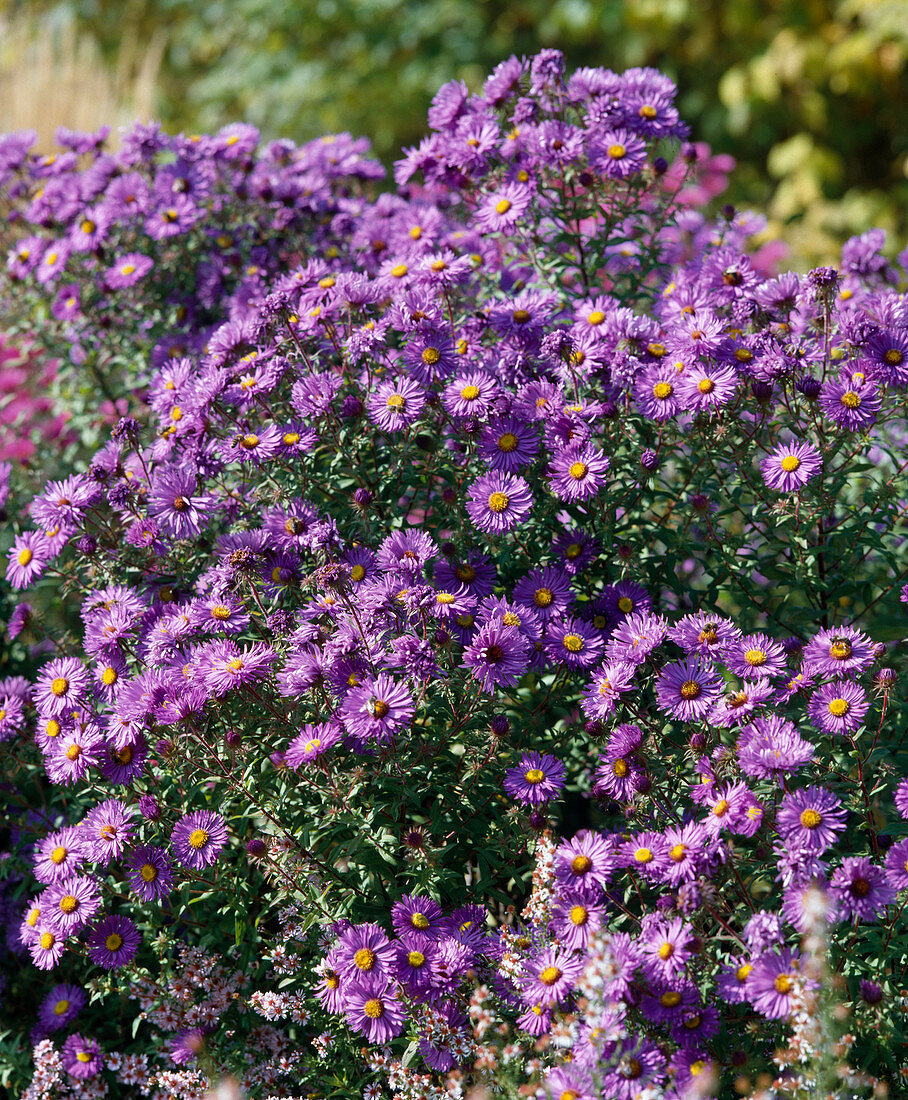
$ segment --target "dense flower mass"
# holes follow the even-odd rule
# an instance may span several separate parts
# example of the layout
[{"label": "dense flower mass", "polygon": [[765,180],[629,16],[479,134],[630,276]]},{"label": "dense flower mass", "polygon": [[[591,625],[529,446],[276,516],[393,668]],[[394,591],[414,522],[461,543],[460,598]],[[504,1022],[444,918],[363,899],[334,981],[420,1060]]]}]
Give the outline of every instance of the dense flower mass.
[{"label": "dense flower mass", "polygon": [[[831,1077],[897,1095],[903,1079],[908,818],[904,644],[908,314],[903,293],[908,255],[890,261],[876,232],[849,241],[838,270],[774,273],[752,246],[762,220],[730,209],[714,221],[690,202],[709,152],[688,143],[671,80],[651,69],[566,71],[558,50],[502,62],[478,92],[451,81],[432,100],[429,135],[395,164],[396,190],[373,192],[381,170],[350,135],[263,144],[250,125],[192,138],[137,124],[111,152],[105,134],[60,133],[61,154],[35,153],[33,134],[0,138],[0,184],[15,232],[2,294],[40,314],[81,439],[21,470],[0,464],[0,503],[8,517],[0,740],[6,832],[0,899],[9,976],[0,994],[34,1041],[34,1076],[10,1062],[29,1100],[114,1093],[195,1100],[213,1075],[236,1075],[250,1096],[317,1094],[456,1100],[474,1091],[562,1100],[675,1100],[696,1095],[813,1095]],[[91,380],[105,392],[103,410],[81,407]]]}]

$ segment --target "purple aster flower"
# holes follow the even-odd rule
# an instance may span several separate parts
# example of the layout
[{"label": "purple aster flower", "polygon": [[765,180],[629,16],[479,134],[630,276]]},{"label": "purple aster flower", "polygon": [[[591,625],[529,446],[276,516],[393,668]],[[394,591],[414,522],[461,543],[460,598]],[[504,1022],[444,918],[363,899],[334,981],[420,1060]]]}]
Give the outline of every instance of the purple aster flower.
[{"label": "purple aster flower", "polygon": [[66,983],[54,986],[46,996],[39,1010],[39,1021],[46,1031],[51,1032],[67,1027],[75,1018],[87,1002],[86,994],[81,987]]},{"label": "purple aster flower", "polygon": [[667,830],[664,835],[667,851],[667,858],[662,878],[676,889],[681,883],[692,882],[716,859],[721,858],[721,848],[714,849],[715,839],[710,837],[704,825],[699,822],[691,822],[681,827],[673,827]]},{"label": "purple aster flower", "polygon": [[[571,1100],[598,1100],[600,1093],[599,1088],[595,1085],[589,1072],[573,1062],[568,1065],[562,1065],[550,1070],[542,1082],[542,1089],[549,1100],[559,1100],[566,1096]],[[537,1019],[550,1015],[550,1010],[544,1009],[542,1005],[534,1005],[527,1015],[533,1014],[538,1008]],[[538,1034],[532,1027],[528,1027],[519,1019],[516,1024],[533,1035]],[[543,1033],[547,1028],[539,1031],[539,1035]]]},{"label": "purple aster flower", "polygon": [[565,616],[549,622],[544,642],[545,653],[552,662],[565,664],[570,668],[586,669],[597,663],[601,659],[604,647],[604,642],[601,634],[588,624],[575,617]]},{"label": "purple aster flower", "polygon": [[463,663],[480,683],[484,691],[492,693],[499,684],[508,687],[514,686],[527,669],[530,645],[517,626],[506,625],[501,619],[495,619],[480,628],[463,654]]},{"label": "purple aster flower", "polygon": [[516,801],[535,806],[557,796],[564,785],[565,768],[563,763],[551,755],[534,752],[525,752],[521,756],[517,766],[507,770],[504,781],[504,788],[507,794]]},{"label": "purple aster flower", "polygon": [[400,530],[393,533],[382,542],[377,555],[377,564],[382,570],[407,574],[413,577],[421,573],[427,563],[437,557],[438,551],[433,539],[426,533],[416,530]]},{"label": "purple aster flower", "polygon": [[406,1016],[404,1008],[396,994],[384,981],[362,980],[346,985],[344,1010],[350,1027],[356,1032],[364,1036],[371,1043],[383,1044],[401,1033]]},{"label": "purple aster flower", "polygon": [[220,852],[227,842],[227,828],[223,817],[210,811],[196,811],[185,815],[175,824],[171,836],[171,845],[180,863],[195,870],[200,870],[216,861]]},{"label": "purple aster flower", "polygon": [[767,953],[754,960],[747,981],[747,992],[755,1010],[768,1019],[783,1019],[790,1016],[795,1006],[794,996],[797,986],[807,984],[800,971],[800,954],[783,948],[780,953]]},{"label": "purple aster flower", "polygon": [[793,723],[786,719],[776,716],[757,719],[743,728],[738,739],[738,761],[743,773],[754,778],[777,778],[781,781],[783,774],[797,769],[810,762],[815,752],[815,747],[802,738]]},{"label": "purple aster flower", "polygon": [[134,957],[142,939],[135,925],[128,918],[117,916],[110,916],[97,923],[88,936],[87,944],[90,957],[98,965],[108,970],[127,965]]},{"label": "purple aster flower", "polygon": [[525,184],[517,183],[507,183],[488,196],[479,207],[474,216],[475,223],[482,232],[503,233],[509,230],[520,221],[532,204],[535,190]]},{"label": "purple aster flower", "polygon": [[839,920],[874,923],[891,903],[895,901],[898,891],[890,882],[887,874],[865,857],[846,857],[839,868],[833,874],[828,887],[829,896]]},{"label": "purple aster flower", "polygon": [[487,557],[479,552],[470,552],[463,560],[454,559],[435,562],[434,577],[436,584],[453,592],[458,585],[463,585],[469,594],[480,599],[491,594],[495,586],[496,578],[496,570]]},{"label": "purple aster flower", "polygon": [[723,659],[728,668],[743,679],[770,677],[778,675],[786,669],[787,657],[784,648],[765,634],[760,633],[749,635],[728,645],[725,649]]},{"label": "purple aster flower", "polygon": [[611,873],[618,865],[616,850],[609,838],[590,830],[582,830],[569,840],[559,845],[555,852],[554,865],[556,880],[565,886],[587,890],[595,886],[605,887]]},{"label": "purple aster flower", "polygon": [[42,896],[42,919],[50,929],[64,937],[75,934],[94,917],[101,905],[101,899],[97,882],[92,878],[81,876],[73,876],[47,888]]},{"label": "purple aster flower", "polygon": [[168,467],[157,470],[148,493],[148,505],[151,516],[159,522],[161,530],[177,538],[191,538],[199,534],[208,521],[209,502],[205,496],[196,495],[196,475],[190,470],[177,467]]},{"label": "purple aster flower", "polygon": [[636,665],[630,662],[612,661],[604,664],[597,671],[584,691],[581,704],[584,714],[591,720],[602,720],[608,717],[619,703],[621,694],[633,689]]},{"label": "purple aster flower", "polygon": [[403,940],[412,939],[415,935],[437,940],[444,932],[446,927],[441,908],[435,901],[428,897],[422,896],[407,895],[393,905],[391,912],[391,920],[396,933]]},{"label": "purple aster flower", "polygon": [[360,748],[373,741],[380,745],[389,744],[396,733],[410,725],[415,709],[409,689],[385,673],[379,673],[377,677],[364,680],[362,684],[348,692],[339,710],[339,716],[356,746]]},{"label": "purple aster flower", "polygon": [[731,368],[718,365],[704,365],[697,363],[683,371],[677,382],[677,392],[682,407],[694,413],[711,413],[732,400],[738,388],[739,377],[736,371]]},{"label": "purple aster flower", "polygon": [[808,443],[795,444],[779,445],[765,458],[761,461],[760,467],[766,484],[771,488],[785,493],[796,492],[822,470],[822,456],[814,446]]},{"label": "purple aster flower", "polygon": [[527,1005],[540,1004],[546,1006],[555,1004],[567,997],[583,970],[585,964],[583,959],[571,953],[553,948],[548,948],[535,957],[525,962],[521,983],[521,990],[524,1001]]},{"label": "purple aster flower", "polygon": [[658,363],[642,371],[635,381],[633,391],[635,401],[642,414],[649,419],[660,421],[669,419],[681,409],[681,402],[679,388],[679,375],[675,366],[667,363]]},{"label": "purple aster flower", "polygon": [[304,725],[297,736],[292,740],[285,754],[284,761],[287,766],[297,770],[307,763],[318,758],[342,738],[342,730],[336,723],[326,722],[322,723]]},{"label": "purple aster flower", "polygon": [[116,800],[109,799],[96,806],[84,819],[81,828],[87,856],[93,861],[106,866],[112,860],[122,855],[131,838],[133,829],[132,817],[134,808]]},{"label": "purple aster flower", "polygon": [[630,130],[621,128],[607,131],[596,138],[590,149],[590,162],[593,168],[609,179],[625,179],[640,172],[646,162],[646,146],[643,140]]},{"label": "purple aster flower", "polygon": [[336,965],[344,980],[373,980],[383,983],[388,980],[394,963],[394,949],[386,934],[377,924],[367,923],[352,926],[344,931],[339,938],[336,950]]},{"label": "purple aster flower", "polygon": [[499,394],[499,385],[496,379],[484,371],[472,371],[468,373],[458,373],[445,388],[442,394],[442,402],[446,410],[455,418],[470,418],[483,419],[488,413]]},{"label": "purple aster flower", "polygon": [[624,662],[639,665],[663,642],[667,631],[667,622],[664,617],[652,614],[647,609],[628,615],[613,631],[606,648],[607,660],[615,662]]},{"label": "purple aster flower", "polygon": [[145,903],[169,896],[173,885],[173,870],[172,865],[164,849],[151,845],[143,845],[130,852],[125,862],[128,873],[127,877],[132,891]]},{"label": "purple aster flower", "polygon": [[601,759],[594,775],[593,792],[598,798],[609,798],[619,802],[631,802],[637,794],[641,778],[645,776],[645,772],[637,759],[630,753],[607,752]]},{"label": "purple aster flower", "polygon": [[600,928],[604,915],[604,906],[601,901],[592,900],[587,891],[580,889],[569,889],[559,895],[551,911],[552,928],[559,941],[568,951],[583,950]]},{"label": "purple aster flower", "polygon": [[498,472],[481,476],[470,488],[466,504],[466,510],[472,522],[479,530],[496,535],[510,530],[525,519],[532,508],[533,500],[529,486],[523,478]]},{"label": "purple aster flower", "polygon": [[774,698],[776,693],[770,681],[765,678],[747,680],[743,687],[727,693],[710,713],[707,720],[710,724],[720,728],[741,725],[753,716],[754,711]]},{"label": "purple aster flower", "polygon": [[557,452],[549,466],[549,484],[551,489],[561,500],[569,502],[588,499],[598,494],[605,483],[605,475],[609,468],[609,459],[597,448],[587,443],[577,446],[567,447]]},{"label": "purple aster flower", "polygon": [[515,473],[534,459],[538,453],[540,444],[538,433],[532,426],[525,421],[514,417],[505,417],[484,426],[477,445],[477,454],[491,469],[508,473]]},{"label": "purple aster flower", "polygon": [[390,433],[404,430],[418,418],[425,404],[425,392],[419,384],[411,379],[399,378],[379,382],[367,399],[367,409],[369,417],[376,426],[382,430]]},{"label": "purple aster flower", "polygon": [[722,696],[724,681],[715,670],[695,659],[689,659],[685,661],[669,663],[660,671],[656,686],[657,701],[661,709],[672,718],[681,721],[695,721],[704,717]]},{"label": "purple aster flower", "polygon": [[[199,673],[203,684],[213,696],[220,697],[233,690],[266,678],[276,658],[275,652],[269,645],[260,642],[240,648],[230,641],[216,643],[199,657]],[[243,615],[235,617],[234,622],[249,618]]]},{"label": "purple aster flower", "polygon": [[569,608],[573,599],[570,576],[558,567],[548,566],[541,569],[534,569],[516,584],[513,591],[513,601],[532,609],[544,623],[554,616],[559,616]]},{"label": "purple aster flower", "polygon": [[52,884],[60,881],[76,872],[86,857],[83,835],[80,828],[68,826],[47,836],[37,843],[34,857],[33,874],[38,881],[45,884]]},{"label": "purple aster flower", "polygon": [[25,601],[16,605],[7,624],[7,630],[10,640],[13,640],[21,634],[30,624],[33,618],[33,614],[31,605]]},{"label": "purple aster flower", "polygon": [[99,1044],[93,1039],[87,1039],[80,1034],[75,1033],[67,1038],[63,1045],[61,1053],[61,1060],[63,1068],[68,1075],[78,1080],[86,1080],[99,1074],[103,1065]]},{"label": "purple aster flower", "polygon": [[820,787],[814,786],[786,794],[777,813],[776,826],[779,834],[787,844],[796,846],[816,855],[820,854],[836,841],[837,836],[845,827],[846,812],[838,799],[832,792]]},{"label": "purple aster flower", "polygon": [[[59,962],[65,950],[66,937],[61,933],[51,929],[38,918],[33,928],[33,933],[25,942],[34,965],[39,969],[50,970]],[[27,919],[30,925],[31,913]]]},{"label": "purple aster flower", "polygon": [[328,1012],[339,1013],[343,1011],[344,1001],[344,990],[341,976],[335,967],[336,961],[332,954],[317,967],[319,979],[315,987],[314,992],[316,998]]},{"label": "purple aster flower", "polygon": [[153,267],[153,262],[150,257],[139,253],[128,253],[118,259],[105,273],[104,277],[106,285],[114,290],[125,289],[133,286],[144,278]]},{"label": "purple aster flower", "polygon": [[56,738],[45,761],[48,777],[53,783],[68,785],[83,780],[92,768],[100,764],[105,743],[102,733],[93,723],[87,723],[83,726],[61,732]]},{"label": "purple aster flower", "polygon": [[811,675],[834,676],[867,668],[875,659],[874,645],[869,637],[853,627],[840,627],[822,630],[808,642],[803,651],[803,671]]},{"label": "purple aster flower", "polygon": [[641,936],[639,944],[644,965],[649,973],[657,979],[669,980],[684,971],[688,960],[692,956],[697,940],[692,928],[681,917],[668,920],[657,918],[647,922],[645,929],[641,930]]},{"label": "purple aster flower", "polygon": [[847,431],[859,431],[875,423],[881,404],[881,399],[877,385],[862,374],[844,375],[838,380],[824,382],[819,397],[819,404],[825,416]]},{"label": "purple aster flower", "polygon": [[76,657],[57,658],[43,666],[35,682],[33,700],[41,717],[59,717],[66,712],[78,707],[84,699],[89,680],[88,670]]},{"label": "purple aster flower", "polygon": [[908,839],[895,843],[886,854],[885,865],[885,870],[887,882],[894,890],[899,891],[908,889]]},{"label": "purple aster flower", "polygon": [[861,725],[870,705],[865,692],[858,684],[847,680],[837,680],[820,686],[814,691],[808,705],[808,715],[814,727],[827,734],[846,735],[852,733]]},{"label": "purple aster flower", "polygon": [[732,959],[720,972],[717,983],[717,991],[722,1000],[735,1005],[751,1000],[750,992],[749,979],[753,971],[753,965],[747,956],[739,956]]}]

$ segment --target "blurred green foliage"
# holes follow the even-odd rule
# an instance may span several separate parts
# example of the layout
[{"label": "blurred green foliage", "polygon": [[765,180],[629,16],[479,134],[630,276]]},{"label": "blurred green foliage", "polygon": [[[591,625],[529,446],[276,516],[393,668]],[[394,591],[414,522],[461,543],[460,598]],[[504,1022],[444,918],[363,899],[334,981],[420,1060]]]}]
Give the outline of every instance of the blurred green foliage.
[{"label": "blurred green foliage", "polygon": [[7,11],[25,8],[44,21],[67,13],[96,38],[111,61],[124,37],[149,42],[163,29],[168,37],[159,86],[159,112],[166,126],[206,132],[238,117],[255,123],[267,137],[286,135],[301,140],[341,129],[370,137],[379,156],[389,165],[403,145],[415,143],[424,131],[427,105],[440,84],[456,76],[478,90],[486,73],[502,58],[554,46],[563,50],[570,65],[654,65],[675,78],[681,91],[678,104],[695,137],[737,157],[740,166],[728,200],[767,211],[773,233],[785,232],[797,267],[834,259],[839,241],[876,224],[890,231],[892,248],[904,247],[908,194],[908,2],[902,0],[542,0],[6,0]]}]

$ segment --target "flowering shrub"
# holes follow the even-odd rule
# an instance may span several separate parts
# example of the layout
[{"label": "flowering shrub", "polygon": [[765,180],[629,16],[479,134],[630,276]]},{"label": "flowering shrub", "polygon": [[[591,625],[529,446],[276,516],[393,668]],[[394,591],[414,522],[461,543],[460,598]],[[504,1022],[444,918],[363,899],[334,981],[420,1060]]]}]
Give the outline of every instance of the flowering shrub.
[{"label": "flowering shrub", "polygon": [[[2,142],[3,186],[23,235],[9,256],[10,295],[32,310],[49,301],[74,395],[90,376],[129,411],[80,469],[13,496],[23,520],[8,545],[10,657],[22,670],[1,683],[0,724],[10,828],[1,897],[8,933],[6,1077],[31,1096],[194,1096],[228,1073],[251,1095],[458,1097],[474,1086],[572,1100],[702,1095],[708,1089],[814,1096],[836,1073],[851,1091],[902,1079],[908,840],[901,659],[908,312],[877,233],[848,242],[839,268],[773,277],[755,268],[746,247],[760,221],[727,209],[716,223],[677,196],[697,190],[696,152],[676,114],[672,83],[652,70],[564,72],[559,53],[500,64],[477,96],[452,83],[434,98],[429,136],[396,164],[396,193],[369,196],[376,168],[349,137],[262,149],[248,126],[193,140],[138,127],[111,156],[98,135],[61,135],[71,151],[54,160],[30,155],[28,136]],[[17,1038],[27,1018],[36,1068]]]}]

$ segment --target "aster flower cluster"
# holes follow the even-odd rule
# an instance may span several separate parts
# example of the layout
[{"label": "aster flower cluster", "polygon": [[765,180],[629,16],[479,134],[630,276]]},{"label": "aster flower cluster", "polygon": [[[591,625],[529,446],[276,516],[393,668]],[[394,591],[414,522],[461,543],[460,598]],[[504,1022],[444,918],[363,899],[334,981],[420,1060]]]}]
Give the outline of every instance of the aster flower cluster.
[{"label": "aster flower cluster", "polygon": [[[908,715],[900,691],[908,312],[879,233],[849,241],[838,272],[771,274],[748,248],[760,220],[737,212],[714,222],[692,204],[699,168],[668,79],[652,70],[566,72],[557,50],[502,63],[476,94],[455,81],[439,90],[429,115],[430,135],[395,165],[396,191],[374,196],[365,145],[342,135],[297,148],[239,125],[197,140],[136,126],[113,155],[100,135],[62,135],[64,154],[38,157],[27,134],[0,138],[0,181],[22,233],[6,265],[12,294],[46,304],[71,366],[103,381],[122,416],[85,461],[14,490],[15,519],[5,544],[9,636],[19,671],[0,681],[0,746],[13,825],[0,900],[15,972],[47,979],[29,1027],[56,1079],[101,1091],[111,1076],[147,1095],[191,1096],[215,1070],[234,1074],[252,1095],[287,1094],[336,1072],[340,1088],[454,1099],[476,1084],[566,1098],[682,1097],[700,1081],[767,1072],[771,1050],[817,990],[801,944],[814,896],[822,895],[830,951],[869,1071],[892,1075],[874,1042],[904,1042],[901,907],[908,885],[908,761],[898,738]],[[92,1008],[99,1000],[133,1014],[139,1039],[129,1047]],[[4,504],[12,469],[0,470]]]}]

